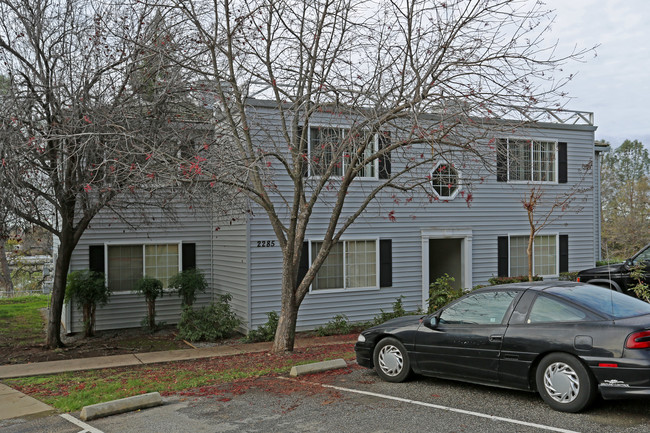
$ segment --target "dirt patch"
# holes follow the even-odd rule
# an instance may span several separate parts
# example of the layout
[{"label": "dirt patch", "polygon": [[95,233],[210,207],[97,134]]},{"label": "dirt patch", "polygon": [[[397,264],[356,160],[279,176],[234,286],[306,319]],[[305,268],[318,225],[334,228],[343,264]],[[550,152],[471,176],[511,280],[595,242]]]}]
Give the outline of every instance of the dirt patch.
[{"label": "dirt patch", "polygon": [[[40,362],[94,357],[151,352],[239,344],[243,342],[243,337],[239,335],[232,338],[215,342],[204,342],[190,343],[177,339],[177,329],[173,324],[152,333],[147,330],[140,328],[101,331],[97,331],[94,337],[84,338],[83,334],[61,335],[65,347],[53,350],[46,350],[43,343],[31,344],[16,344],[15,338],[0,336],[0,365]],[[312,333],[297,333],[297,340],[308,338],[313,345],[349,341],[355,338],[357,334],[323,337],[316,336]],[[43,329],[42,338],[37,341],[45,342],[45,333]]]},{"label": "dirt patch", "polygon": [[[175,326],[167,326],[153,333],[145,329],[137,328],[101,331],[97,331],[94,337],[84,338],[82,334],[62,335],[62,340],[66,347],[53,350],[46,350],[43,343],[16,345],[14,339],[0,337],[0,365],[39,362],[116,355],[184,349],[189,349],[195,346],[213,346],[221,344],[234,344],[240,342],[241,336],[216,343],[201,343],[189,344],[176,338],[177,332]],[[45,332],[43,332],[41,341],[45,340]]]}]

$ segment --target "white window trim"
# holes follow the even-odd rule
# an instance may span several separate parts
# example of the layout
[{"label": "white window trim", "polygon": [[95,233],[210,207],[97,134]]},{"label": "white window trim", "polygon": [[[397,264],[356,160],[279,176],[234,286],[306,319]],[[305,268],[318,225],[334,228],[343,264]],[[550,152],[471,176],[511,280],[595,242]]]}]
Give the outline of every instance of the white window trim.
[{"label": "white window trim", "polygon": [[[448,200],[450,201],[455,199],[464,186],[462,180],[462,172],[455,167],[452,163],[445,161],[438,161],[430,172],[430,180],[429,184],[431,185],[432,191],[435,196],[442,200]],[[433,186],[433,175],[437,168],[443,164],[450,165],[457,173],[457,187],[453,194],[449,196],[443,196],[438,193]]]},{"label": "white window trim", "polygon": [[[544,274],[539,276],[545,279],[548,278],[552,279],[555,278],[559,278],[559,232],[545,232],[543,233],[537,233],[536,236],[555,236],[556,240],[555,247],[555,266],[557,273],[555,274]],[[511,264],[511,260],[510,247],[511,243],[510,238],[513,237],[524,237],[529,238],[530,233],[520,232],[508,233],[508,276],[513,277],[513,275],[510,275]],[[533,246],[533,276],[534,274],[535,266],[534,243]]]},{"label": "white window trim", "polygon": [[[347,288],[319,289],[313,289],[313,283],[309,289],[309,293],[314,294],[327,294],[347,292],[374,291],[380,290],[380,271],[379,248],[380,238],[376,237],[351,237],[338,240],[343,243],[343,255],[344,259],[343,266],[343,279],[344,285],[346,280],[346,270],[345,255],[346,251],[345,242],[363,241],[375,241],[375,247],[376,275],[375,286]],[[312,254],[312,243],[324,242],[322,238],[307,239],[308,244],[309,262],[310,266],[313,261]]]},{"label": "white window trim", "polygon": [[[342,126],[324,125],[318,124],[307,124],[307,140],[308,162],[308,173],[307,177],[311,179],[319,179],[323,176],[312,174],[311,139],[311,128],[321,128],[338,129],[343,130],[344,136],[350,129],[350,127]],[[363,182],[379,180],[379,159],[375,158],[372,162],[374,169],[374,176],[362,176],[358,175],[353,179],[356,181],[358,180]],[[377,153],[379,143],[378,134],[373,134],[373,153]],[[345,173],[347,164],[344,155],[341,155],[341,172]],[[334,178],[339,176],[330,176]]]},{"label": "white window trim", "polygon": [[[559,173],[558,161],[559,151],[559,142],[557,139],[541,138],[522,137],[516,136],[518,137],[503,137],[506,141],[506,162],[507,182],[513,184],[528,184],[532,183],[537,184],[547,184],[551,185],[559,183],[558,179]],[[533,175],[534,155],[531,151],[531,180],[510,180],[510,153],[509,148],[510,144],[510,140],[537,141],[551,143],[555,144],[554,176],[555,180],[553,181],[537,181],[532,179]]]},{"label": "white window trim", "polygon": [[[182,252],[182,242],[176,239],[170,240],[163,240],[152,241],[150,240],[145,242],[131,241],[121,242],[123,241],[109,241],[104,243],[104,256],[105,284],[108,288],[109,275],[108,277],[108,246],[125,246],[140,245],[142,246],[143,262],[142,274],[144,277],[146,264],[145,257],[145,246],[150,245],[173,244],[177,244],[179,253],[178,256],[178,272],[182,272],[182,265],[183,261]],[[134,291],[126,290],[121,291],[112,291],[111,294],[130,294]],[[174,292],[174,289],[164,288],[164,293]]]}]

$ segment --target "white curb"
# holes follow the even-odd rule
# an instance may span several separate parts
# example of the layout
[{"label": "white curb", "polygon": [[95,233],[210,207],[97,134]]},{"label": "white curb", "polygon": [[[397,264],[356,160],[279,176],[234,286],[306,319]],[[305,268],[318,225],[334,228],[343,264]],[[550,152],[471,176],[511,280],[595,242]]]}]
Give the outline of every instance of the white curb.
[{"label": "white curb", "polygon": [[86,406],[81,410],[80,417],[83,421],[86,421],[102,417],[136,410],[146,408],[162,405],[162,398],[158,392],[154,392],[102,403]]},{"label": "white curb", "polygon": [[336,360],[325,361],[308,364],[301,365],[292,367],[290,372],[290,376],[294,377],[302,375],[343,368],[347,368],[347,363],[342,359],[334,359]]}]

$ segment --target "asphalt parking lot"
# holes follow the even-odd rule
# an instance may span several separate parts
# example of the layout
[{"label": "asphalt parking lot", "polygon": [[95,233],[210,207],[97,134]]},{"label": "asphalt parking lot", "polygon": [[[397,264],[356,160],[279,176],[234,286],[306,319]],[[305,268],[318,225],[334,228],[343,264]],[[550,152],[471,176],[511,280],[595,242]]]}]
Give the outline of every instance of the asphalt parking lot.
[{"label": "asphalt parking lot", "polygon": [[608,401],[597,400],[592,408],[581,414],[567,414],[556,412],[547,407],[536,394],[464,384],[450,381],[420,377],[406,383],[396,384],[382,382],[372,371],[355,366],[346,370],[291,379],[283,377],[263,377],[201,390],[193,395],[177,395],[166,397],[164,406],[75,424],[78,419],[59,415],[30,420],[22,419],[0,422],[2,432],[100,433],[137,432],[337,432],[389,432],[412,431],[447,432],[536,432],[545,431],[568,432],[650,432],[650,400]]}]

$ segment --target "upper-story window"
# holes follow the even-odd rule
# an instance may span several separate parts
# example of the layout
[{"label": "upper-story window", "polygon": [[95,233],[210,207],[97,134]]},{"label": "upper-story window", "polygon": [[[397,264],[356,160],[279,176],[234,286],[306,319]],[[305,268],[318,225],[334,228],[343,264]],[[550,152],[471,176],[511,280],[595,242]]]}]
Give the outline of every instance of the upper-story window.
[{"label": "upper-story window", "polygon": [[460,189],[460,175],[457,169],[451,164],[447,162],[438,162],[434,167],[430,175],[432,187],[438,197],[446,199],[453,199],[457,194]]},{"label": "upper-story window", "polygon": [[[358,156],[361,160],[370,157],[377,151],[377,136],[370,137],[369,133],[357,131],[351,134],[350,129],[314,126],[309,128],[309,176],[322,176],[327,171],[328,167],[332,166],[331,176],[342,176],[353,157],[357,149],[367,143],[363,155]],[[356,177],[374,179],[378,178],[379,160],[375,159],[364,166],[358,172]]]},{"label": "upper-story window", "polygon": [[516,181],[557,182],[558,158],[558,143],[553,141],[518,139],[509,138],[500,140],[500,151],[505,155],[501,155],[502,158],[507,158],[507,181]]}]

